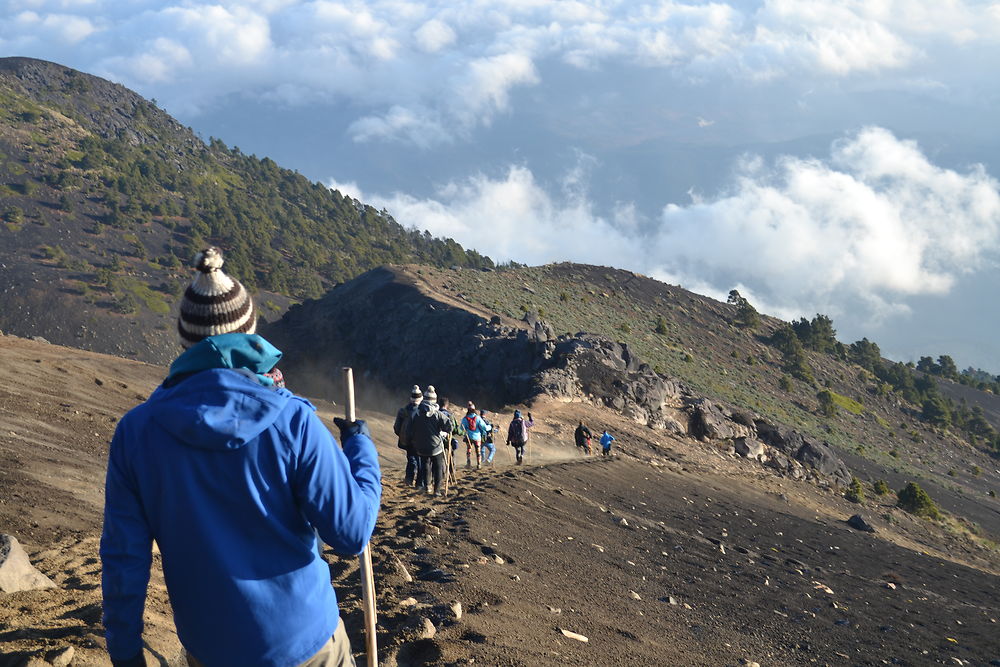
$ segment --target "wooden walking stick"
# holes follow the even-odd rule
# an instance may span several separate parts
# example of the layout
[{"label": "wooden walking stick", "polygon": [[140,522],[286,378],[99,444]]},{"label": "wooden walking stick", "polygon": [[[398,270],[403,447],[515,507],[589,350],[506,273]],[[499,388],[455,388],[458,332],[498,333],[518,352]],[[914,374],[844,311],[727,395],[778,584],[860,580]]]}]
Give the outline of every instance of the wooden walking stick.
[{"label": "wooden walking stick", "polygon": [[[370,544],[366,544],[359,558],[362,583],[362,601],[365,624],[367,663],[368,667],[377,667],[378,661],[376,633],[376,623],[377,617],[374,580],[370,548]],[[343,370],[346,390],[345,417],[350,422],[356,421],[353,372],[351,367],[344,367]]]}]

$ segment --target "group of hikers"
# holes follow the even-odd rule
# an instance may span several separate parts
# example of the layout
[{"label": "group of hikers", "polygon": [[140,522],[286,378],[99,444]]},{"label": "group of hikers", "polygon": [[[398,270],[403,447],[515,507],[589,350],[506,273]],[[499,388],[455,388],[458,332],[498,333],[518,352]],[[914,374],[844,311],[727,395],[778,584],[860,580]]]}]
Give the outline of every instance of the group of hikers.
[{"label": "group of hikers", "polygon": [[[277,365],[283,353],[256,333],[256,306],[243,284],[222,272],[222,251],[210,247],[195,257],[196,274],[182,297],[177,325],[182,352],[173,362],[163,383],[142,403],[120,418],[109,449],[101,543],[103,619],[107,649],[114,667],[144,667],[143,616],[154,543],[158,547],[177,634],[190,667],[253,666],[325,667],[356,665],[319,540],[340,554],[361,554],[370,540],[380,508],[382,481],[378,453],[364,421],[335,418],[340,446],[307,400],[290,392]],[[414,387],[394,426],[401,446],[407,451],[406,481],[438,494],[447,461],[464,440],[468,467],[494,462],[496,425],[470,402],[461,421],[452,416],[445,398],[438,403],[434,386]],[[505,435],[521,464],[534,418],[516,411]],[[576,440],[589,450],[590,432],[581,422]],[[614,438],[605,431],[600,441],[606,455]]]},{"label": "group of hikers", "polygon": [[[458,420],[448,408],[450,399],[443,397],[438,399],[435,387],[429,384],[424,392],[418,385],[413,385],[408,403],[398,409],[393,427],[398,447],[406,452],[407,460],[404,475],[404,484],[437,496],[441,494],[442,479],[452,472],[460,441],[466,443],[466,468],[472,468],[474,455],[476,469],[493,464],[496,451],[495,434],[498,426],[490,421],[488,411],[481,409],[477,412],[475,404],[469,400],[464,416]],[[519,410],[515,410],[506,432],[506,444],[514,448],[517,463],[521,465],[534,421],[530,411],[524,419]],[[573,433],[576,445],[588,457],[592,452],[591,443],[593,436],[589,428],[581,421]],[[616,439],[605,429],[600,438],[602,454],[608,456],[611,452],[611,443]]]},{"label": "group of hikers", "polygon": [[[466,468],[472,468],[474,457],[476,470],[484,465],[493,465],[496,452],[495,434],[498,426],[490,421],[488,410],[478,410],[471,400],[466,405],[465,414],[458,420],[449,409],[449,399],[443,396],[439,401],[434,385],[428,385],[424,392],[415,384],[411,390],[410,401],[398,410],[393,427],[398,439],[398,447],[406,452],[407,460],[403,482],[437,496],[441,494],[443,477],[453,473],[460,440],[466,444]],[[507,428],[506,445],[513,447],[517,464],[522,464],[534,419],[530,413],[524,418],[519,410],[515,410],[513,418]]]}]

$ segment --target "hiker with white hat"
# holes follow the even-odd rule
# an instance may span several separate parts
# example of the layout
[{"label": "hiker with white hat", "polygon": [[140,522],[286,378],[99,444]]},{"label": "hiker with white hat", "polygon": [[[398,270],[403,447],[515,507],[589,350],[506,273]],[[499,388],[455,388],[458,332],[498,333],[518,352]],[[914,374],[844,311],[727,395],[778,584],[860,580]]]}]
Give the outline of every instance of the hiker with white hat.
[{"label": "hiker with white hat", "polygon": [[410,423],[423,399],[423,393],[418,385],[413,385],[409,402],[398,410],[393,427],[393,431],[398,437],[398,447],[406,451],[407,459],[404,475],[404,484],[408,486],[416,486],[424,483],[423,472],[419,457],[415,452],[410,441],[409,432]]},{"label": "hiker with white hat", "polygon": [[282,353],[256,334],[256,310],[244,286],[224,273],[220,250],[212,247],[196,256],[197,275],[184,294],[177,326],[184,351],[172,364],[167,377],[151,396],[120,419],[110,446],[101,547],[105,641],[114,666],[143,666],[143,616],[154,542],[158,545],[178,638],[186,650],[188,665],[355,665],[318,538],[342,554],[360,554],[372,535],[380,504],[381,478],[377,453],[364,422],[336,419],[343,448],[339,447],[308,401],[277,385],[271,373]]}]

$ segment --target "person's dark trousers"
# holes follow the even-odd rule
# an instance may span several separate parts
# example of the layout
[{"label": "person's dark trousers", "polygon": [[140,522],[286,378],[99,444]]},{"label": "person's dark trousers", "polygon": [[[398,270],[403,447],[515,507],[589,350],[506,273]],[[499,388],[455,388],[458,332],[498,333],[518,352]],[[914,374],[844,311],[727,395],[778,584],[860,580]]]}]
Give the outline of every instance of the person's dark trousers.
[{"label": "person's dark trousers", "polygon": [[513,446],[515,451],[517,464],[523,461],[525,443],[514,443]]},{"label": "person's dark trousers", "polygon": [[441,487],[441,483],[445,467],[445,457],[443,452],[433,456],[421,456],[422,468],[423,476],[426,481],[428,492],[438,493]]},{"label": "person's dark trousers", "polygon": [[412,452],[412,450],[407,450],[407,460],[405,472],[405,481],[406,485],[425,486],[425,481],[424,472],[421,463],[421,457]]}]

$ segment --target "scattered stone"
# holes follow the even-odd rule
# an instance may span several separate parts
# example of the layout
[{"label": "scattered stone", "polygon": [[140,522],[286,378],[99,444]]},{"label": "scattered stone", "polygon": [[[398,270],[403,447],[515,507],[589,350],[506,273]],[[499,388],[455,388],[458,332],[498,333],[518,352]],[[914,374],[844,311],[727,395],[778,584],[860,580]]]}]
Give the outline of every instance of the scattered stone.
[{"label": "scattered stone", "polygon": [[559,627],[560,632],[565,636],[572,639],[586,643],[590,640],[585,636]]},{"label": "scattered stone", "polygon": [[640,600],[642,599],[640,595],[634,591],[630,590],[629,594],[631,598],[636,600]]},{"label": "scattered stone", "polygon": [[740,664],[746,667],[760,667],[759,663],[750,660],[745,658],[740,659]]},{"label": "scattered stone", "polygon": [[15,537],[5,534],[0,534],[0,592],[7,593],[29,590],[35,590],[55,588],[56,584],[34,567]]},{"label": "scattered stone", "polygon": [[419,603],[415,598],[409,597],[399,602],[399,606],[404,608],[406,607],[415,606]]},{"label": "scattered stone", "polygon": [[631,525],[627,522],[626,518],[622,517],[618,522],[619,525],[623,527],[628,527]]},{"label": "scattered stone", "polygon": [[419,632],[419,639],[431,639],[436,635],[437,629],[434,624],[429,618],[423,617],[421,621],[421,626]]},{"label": "scattered stone", "polygon": [[557,614],[561,614],[562,611],[561,608],[554,607],[550,606],[547,606],[547,608],[550,613]]},{"label": "scattered stone", "polygon": [[513,575],[512,574],[511,578],[513,581],[518,582],[520,581],[520,579],[519,575],[515,575],[517,574]]},{"label": "scattered stone", "polygon": [[595,548],[598,552],[603,553],[604,553],[605,550],[603,546],[596,544],[594,544],[590,545]]},{"label": "scattered stone", "polygon": [[45,658],[48,663],[54,667],[67,667],[72,663],[75,653],[75,648],[72,646],[65,646],[46,653]]},{"label": "scattered stone", "polygon": [[828,586],[822,583],[817,581],[813,581],[814,586],[814,590],[820,590],[830,595],[834,595],[834,591]]},{"label": "scattered stone", "polygon": [[865,532],[874,533],[876,532],[875,528],[860,514],[856,514],[847,519],[847,524],[854,529]]},{"label": "scattered stone", "polygon": [[504,565],[506,562],[502,557],[494,553],[493,558],[494,562],[499,565]]},{"label": "scattered stone", "polygon": [[455,601],[450,605],[450,609],[455,620],[460,620],[463,614],[463,610],[462,605],[460,601]]},{"label": "scattered stone", "polygon": [[895,583],[889,582],[885,582],[885,587],[891,590],[896,590],[897,586]]},{"label": "scattered stone", "polygon": [[411,575],[408,570],[402,562],[397,556],[393,555],[393,560],[396,567],[399,572],[403,578],[405,582],[410,583],[413,581],[413,577]]}]

